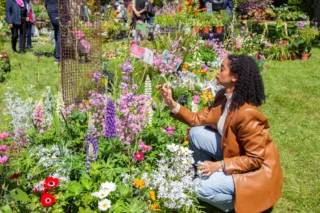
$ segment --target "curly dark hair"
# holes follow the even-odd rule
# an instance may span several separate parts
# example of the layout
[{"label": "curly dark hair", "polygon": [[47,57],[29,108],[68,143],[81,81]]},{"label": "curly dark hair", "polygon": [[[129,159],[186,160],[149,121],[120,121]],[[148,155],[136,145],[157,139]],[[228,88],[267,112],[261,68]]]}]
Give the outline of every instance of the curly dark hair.
[{"label": "curly dark hair", "polygon": [[232,106],[229,107],[236,109],[239,108],[246,103],[256,106],[262,105],[265,100],[264,86],[261,74],[260,73],[259,68],[256,62],[252,57],[245,55],[228,55],[230,70],[231,73],[238,75],[238,78],[232,98]]}]

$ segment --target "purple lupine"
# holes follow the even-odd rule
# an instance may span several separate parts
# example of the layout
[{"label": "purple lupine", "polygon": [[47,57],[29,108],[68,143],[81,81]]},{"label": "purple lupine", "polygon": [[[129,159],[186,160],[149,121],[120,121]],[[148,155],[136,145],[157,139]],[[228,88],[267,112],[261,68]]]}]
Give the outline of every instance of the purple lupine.
[{"label": "purple lupine", "polygon": [[93,74],[93,79],[94,79],[96,83],[98,83],[100,78],[101,78],[101,73],[97,71]]},{"label": "purple lupine", "polygon": [[112,99],[108,99],[107,101],[106,112],[104,128],[104,134],[105,138],[112,138],[116,137],[116,116],[115,107],[114,103]]},{"label": "purple lupine", "polygon": [[86,167],[86,171],[88,174],[90,167],[90,165],[91,163],[96,161],[97,160],[98,146],[98,139],[96,135],[96,128],[93,126],[95,125],[90,125],[88,132],[86,136],[86,146],[87,150]]}]

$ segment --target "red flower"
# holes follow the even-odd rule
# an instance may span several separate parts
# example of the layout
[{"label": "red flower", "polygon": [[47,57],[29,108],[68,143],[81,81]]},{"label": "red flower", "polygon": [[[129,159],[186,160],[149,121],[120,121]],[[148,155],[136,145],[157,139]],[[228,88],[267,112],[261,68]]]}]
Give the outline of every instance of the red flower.
[{"label": "red flower", "polygon": [[10,180],[19,178],[21,175],[21,173],[16,173],[18,174],[12,174],[14,175],[10,176],[9,180],[10,178]]},{"label": "red flower", "polygon": [[189,136],[186,136],[185,140],[188,141],[189,141]]},{"label": "red flower", "polygon": [[190,129],[189,130],[188,128],[187,133],[190,134]]},{"label": "red flower", "polygon": [[240,48],[236,48],[236,51],[240,51]]},{"label": "red flower", "polygon": [[262,58],[261,54],[258,54],[257,57],[258,61],[259,60]]},{"label": "red flower", "polygon": [[43,194],[47,194],[48,190],[49,189],[45,189],[41,191],[40,190],[40,194],[45,195]]},{"label": "red flower", "polygon": [[90,73],[90,72],[85,75],[88,77],[93,77],[93,73]]},{"label": "red flower", "polygon": [[58,178],[50,177],[48,177],[44,182],[43,186],[48,189],[50,189],[54,188],[58,186],[59,182]]},{"label": "red flower", "polygon": [[253,34],[250,34],[250,37],[253,38]]},{"label": "red flower", "polygon": [[42,194],[41,201],[42,205],[45,207],[52,206],[56,201],[56,200],[52,194],[44,194],[43,196]]}]

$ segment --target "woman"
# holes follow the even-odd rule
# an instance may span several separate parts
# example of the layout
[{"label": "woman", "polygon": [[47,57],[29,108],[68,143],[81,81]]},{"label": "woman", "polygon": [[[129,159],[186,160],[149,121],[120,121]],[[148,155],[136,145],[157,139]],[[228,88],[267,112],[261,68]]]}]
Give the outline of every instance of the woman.
[{"label": "woman", "polygon": [[21,41],[20,53],[23,54],[25,53],[25,44],[26,28],[26,24],[29,20],[29,16],[28,12],[26,8],[26,1],[24,0],[7,0],[6,3],[6,21],[11,29],[12,35],[12,49],[14,53],[17,53],[16,47],[18,38],[18,30],[20,34],[20,43]]},{"label": "woman", "polygon": [[197,113],[192,112],[180,105],[172,99],[171,90],[167,85],[158,85],[156,89],[161,89],[163,99],[173,113],[172,117],[188,125],[193,127],[190,132],[190,149],[194,151],[195,162],[203,161],[203,165],[197,167],[205,178],[196,178],[195,182],[202,182],[201,186],[197,190],[197,197],[217,207],[226,212],[230,211],[234,208],[237,213],[256,213],[265,211],[274,205],[281,196],[281,188],[283,181],[278,152],[275,144],[269,134],[269,124],[266,118],[257,108],[264,102],[265,98],[263,82],[257,64],[251,57],[243,55],[229,55],[222,63],[216,77],[217,83],[225,87],[216,94],[214,104]]},{"label": "woman", "polygon": [[32,33],[32,28],[35,21],[35,15],[33,11],[32,4],[30,0],[26,0],[26,7],[29,14],[29,22],[26,23],[26,28],[27,44],[27,49],[31,49],[32,47],[32,39],[31,41]]}]

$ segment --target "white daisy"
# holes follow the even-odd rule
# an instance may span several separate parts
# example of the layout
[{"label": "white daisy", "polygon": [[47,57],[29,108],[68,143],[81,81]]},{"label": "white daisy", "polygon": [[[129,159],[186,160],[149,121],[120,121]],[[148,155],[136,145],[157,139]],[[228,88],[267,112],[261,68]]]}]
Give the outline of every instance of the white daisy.
[{"label": "white daisy", "polygon": [[109,190],[103,190],[102,188],[99,192],[95,192],[91,194],[92,196],[97,197],[100,199],[102,199],[108,196],[110,192]]},{"label": "white daisy", "polygon": [[107,190],[111,192],[116,190],[116,185],[114,183],[110,182],[106,182],[101,184],[101,189],[103,190]]},{"label": "white daisy", "polygon": [[111,206],[111,201],[107,199],[105,199],[101,200],[98,204],[98,206],[101,211],[105,211],[109,209]]}]

